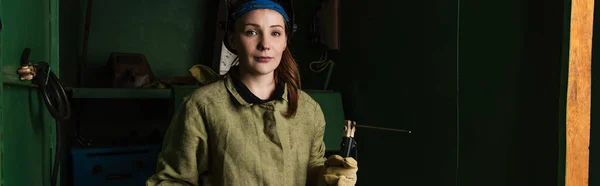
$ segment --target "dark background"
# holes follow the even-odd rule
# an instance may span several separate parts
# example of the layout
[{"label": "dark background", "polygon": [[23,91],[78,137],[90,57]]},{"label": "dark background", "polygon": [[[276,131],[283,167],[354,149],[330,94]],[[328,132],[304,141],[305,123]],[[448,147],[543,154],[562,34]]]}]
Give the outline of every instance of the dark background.
[{"label": "dark background", "polygon": [[[564,125],[559,114],[561,108],[561,73],[564,69],[565,25],[565,1],[519,0],[486,1],[466,0],[435,0],[427,1],[341,1],[340,16],[340,51],[332,54],[331,60],[335,61],[330,88],[342,94],[346,118],[357,120],[365,125],[412,130],[413,134],[407,134],[359,128],[357,135],[359,146],[359,185],[406,185],[425,186],[434,185],[539,186],[557,185],[560,181],[559,136]],[[161,79],[188,74],[188,68],[195,64],[211,66],[216,8],[216,2],[204,0],[173,0],[169,1],[147,0],[103,0],[94,2],[90,33],[87,71],[91,74],[105,64],[111,51],[145,53],[155,74]],[[74,0],[61,0],[60,8],[61,52],[61,78],[68,85],[75,85],[77,65],[81,55],[86,1]],[[313,13],[319,0],[295,0],[295,10],[299,30],[290,48],[299,63],[304,89],[322,89],[326,73],[310,72],[308,64],[320,58],[320,48],[311,43],[309,29]],[[161,127],[169,118],[155,118],[153,125]],[[104,126],[104,130],[92,130],[100,133],[107,133],[118,128]],[[155,112],[168,112],[162,107],[157,107]],[[103,108],[101,101],[94,107]],[[596,183],[592,173],[590,183]],[[598,163],[592,160],[592,168]]]}]

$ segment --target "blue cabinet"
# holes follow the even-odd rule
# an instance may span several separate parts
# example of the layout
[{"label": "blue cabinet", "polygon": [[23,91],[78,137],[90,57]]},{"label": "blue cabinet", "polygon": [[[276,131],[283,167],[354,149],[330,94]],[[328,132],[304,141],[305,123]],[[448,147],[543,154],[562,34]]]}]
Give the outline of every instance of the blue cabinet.
[{"label": "blue cabinet", "polygon": [[140,186],[145,185],[145,181],[155,172],[157,158],[160,151],[160,146],[136,146],[132,147],[102,148],[89,148],[75,149],[71,151],[73,176],[73,186],[103,186],[107,185],[116,186]]}]

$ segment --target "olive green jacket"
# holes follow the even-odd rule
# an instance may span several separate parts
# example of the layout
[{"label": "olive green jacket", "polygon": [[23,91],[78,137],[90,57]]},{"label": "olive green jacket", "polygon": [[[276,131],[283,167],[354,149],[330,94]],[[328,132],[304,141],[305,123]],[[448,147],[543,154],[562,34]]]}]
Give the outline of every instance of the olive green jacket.
[{"label": "olive green jacket", "polygon": [[226,76],[224,79],[200,88],[185,98],[174,117],[165,135],[162,151],[159,155],[157,163],[157,172],[146,181],[147,186],[196,185],[213,186],[303,186],[308,184],[307,180],[317,180],[321,186],[322,169],[325,159],[324,155],[325,147],[323,140],[325,125],[325,120],[320,105],[303,91],[299,92],[298,110],[294,118],[286,119],[281,113],[287,111],[287,91],[284,91],[283,98],[256,105],[250,104],[243,99],[236,90],[230,77]]}]

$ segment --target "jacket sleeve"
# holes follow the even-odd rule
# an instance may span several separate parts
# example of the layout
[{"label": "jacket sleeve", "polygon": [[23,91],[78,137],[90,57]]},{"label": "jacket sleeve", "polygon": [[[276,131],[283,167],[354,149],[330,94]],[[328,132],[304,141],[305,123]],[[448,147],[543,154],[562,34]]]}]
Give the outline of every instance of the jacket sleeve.
[{"label": "jacket sleeve", "polygon": [[313,117],[315,120],[314,136],[313,137],[309,162],[307,174],[307,184],[312,186],[317,185],[325,185],[325,181],[323,177],[324,170],[325,154],[325,144],[323,138],[324,138],[325,126],[326,124],[323,112],[319,104],[316,104],[315,111]]},{"label": "jacket sleeve", "polygon": [[147,180],[146,186],[198,186],[200,174],[207,171],[208,163],[208,153],[207,134],[204,120],[202,116],[200,105],[195,103],[192,99],[186,99],[178,109],[167,130],[163,141],[162,150],[159,155],[157,162],[156,173]]}]

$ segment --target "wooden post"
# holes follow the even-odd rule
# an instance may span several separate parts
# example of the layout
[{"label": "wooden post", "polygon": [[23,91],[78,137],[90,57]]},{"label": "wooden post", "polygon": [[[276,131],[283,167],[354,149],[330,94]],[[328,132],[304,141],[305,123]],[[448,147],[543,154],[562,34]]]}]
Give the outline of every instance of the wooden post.
[{"label": "wooden post", "polygon": [[588,186],[589,156],[590,132],[591,88],[591,60],[594,6],[594,0],[572,0],[570,27],[569,66],[567,95],[566,146],[566,177],[565,182],[566,186]]}]

